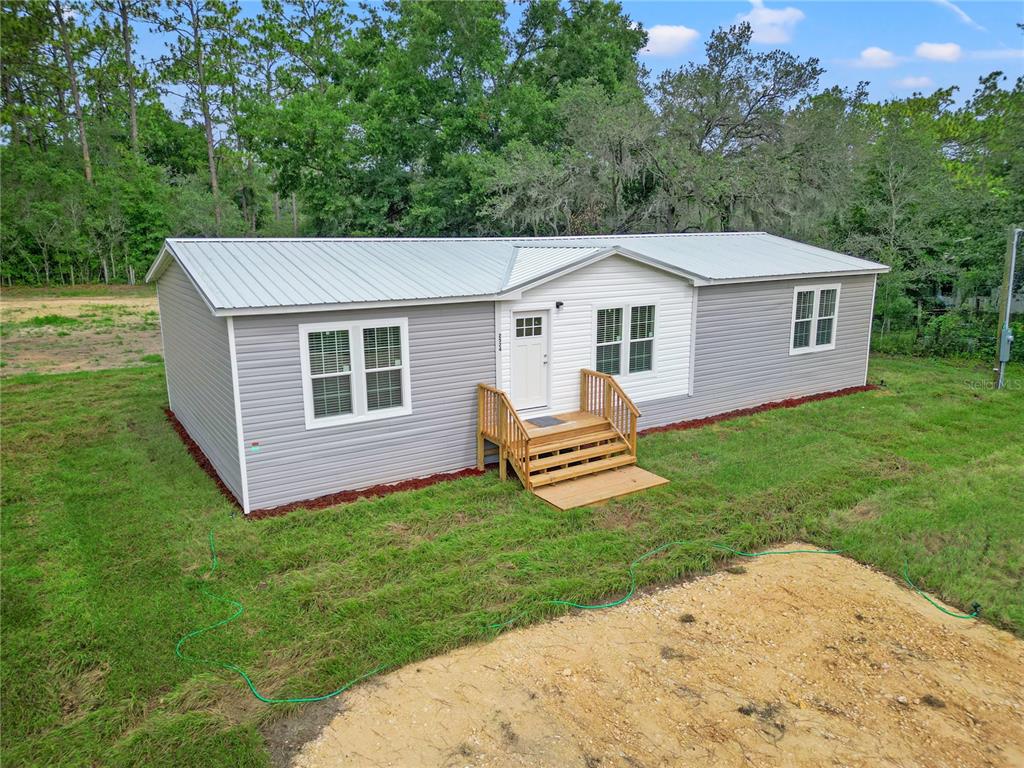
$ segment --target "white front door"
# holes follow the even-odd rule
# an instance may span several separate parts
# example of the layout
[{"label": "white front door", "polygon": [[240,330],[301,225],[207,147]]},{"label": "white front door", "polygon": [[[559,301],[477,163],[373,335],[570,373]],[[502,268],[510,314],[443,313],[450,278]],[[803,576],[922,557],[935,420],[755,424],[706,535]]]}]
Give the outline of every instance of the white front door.
[{"label": "white front door", "polygon": [[513,404],[517,409],[544,407],[548,405],[548,324],[549,316],[547,311],[513,313],[513,332],[511,356],[512,379],[511,396]]}]

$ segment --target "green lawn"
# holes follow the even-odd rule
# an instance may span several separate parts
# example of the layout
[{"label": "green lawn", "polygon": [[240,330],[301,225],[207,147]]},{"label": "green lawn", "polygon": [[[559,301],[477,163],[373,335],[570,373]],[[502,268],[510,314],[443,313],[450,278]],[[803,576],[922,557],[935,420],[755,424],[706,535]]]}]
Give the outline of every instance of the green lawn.
[{"label": "green lawn", "polygon": [[[626,565],[639,554],[671,538],[694,541],[648,561],[638,571],[643,584],[666,583],[713,567],[722,556],[705,545],[721,541],[746,550],[796,538],[846,550],[852,557],[898,576],[906,557],[918,583],[963,609],[978,600],[988,621],[1024,633],[1024,368],[1011,370],[1012,390],[993,392],[984,366],[906,359],[879,359],[871,367],[880,390],[641,439],[641,465],[671,479],[670,485],[599,508],[559,513],[493,473],[390,497],[262,521],[243,521],[190,458],[162,414],[165,397],[162,367],[8,379],[3,388],[2,730],[5,765],[267,765],[261,728],[288,710],[254,702],[237,677],[179,662],[172,651],[179,635],[231,613],[199,594],[208,564],[207,531],[216,529],[220,559],[214,589],[246,603],[242,620],[197,640],[188,651],[230,660],[248,669],[263,692],[279,696],[323,693],[383,662],[400,664],[487,637],[486,625],[549,597],[598,598],[624,590]],[[531,608],[532,619],[559,613],[554,607]]]}]

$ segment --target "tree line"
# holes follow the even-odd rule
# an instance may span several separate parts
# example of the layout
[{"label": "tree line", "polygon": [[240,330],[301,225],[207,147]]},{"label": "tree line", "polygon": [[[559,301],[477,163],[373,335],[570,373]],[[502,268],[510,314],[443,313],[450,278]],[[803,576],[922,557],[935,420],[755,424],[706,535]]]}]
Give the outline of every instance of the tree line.
[{"label": "tree line", "polygon": [[[524,0],[513,23],[504,2],[394,1],[355,7],[328,0],[264,0],[257,14],[243,14],[237,0],[2,0],[0,275],[7,284],[137,280],[166,236],[413,235],[563,234],[761,229],[893,265],[878,294],[886,328],[922,322],[943,292],[965,302],[989,295],[999,280],[1006,224],[1024,219],[1024,83],[993,71],[959,102],[953,88],[880,102],[869,99],[865,83],[848,89],[821,87],[822,64],[781,50],[756,49],[745,23],[717,30],[708,37],[701,60],[655,76],[638,61],[647,35],[615,2]],[[158,38],[157,54],[140,53],[141,34]]]}]

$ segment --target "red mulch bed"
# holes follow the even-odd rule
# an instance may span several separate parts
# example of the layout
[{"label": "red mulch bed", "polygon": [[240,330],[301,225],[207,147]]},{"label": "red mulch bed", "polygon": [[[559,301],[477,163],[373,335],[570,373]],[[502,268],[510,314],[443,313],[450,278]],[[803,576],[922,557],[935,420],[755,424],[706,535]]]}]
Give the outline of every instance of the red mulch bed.
[{"label": "red mulch bed", "polygon": [[200,447],[191,437],[171,409],[165,407],[164,411],[173,428],[184,444],[187,450],[199,466],[215,483],[225,497],[237,508],[241,510],[241,505],[222,480],[213,465]]},{"label": "red mulch bed", "polygon": [[722,421],[755,414],[770,410],[782,408],[792,408],[806,403],[824,400],[879,389],[874,385],[863,385],[822,393],[763,404],[758,406],[731,411],[703,418],[677,422],[640,431],[639,436],[664,432],[699,428]]},{"label": "red mulch bed", "polygon": [[320,509],[354,501],[360,498],[374,498],[398,492],[424,488],[443,482],[484,474],[485,470],[468,468],[462,470],[446,473],[440,473],[425,477],[412,479],[392,484],[382,484],[359,490],[338,492],[303,501],[295,502],[272,508],[252,511],[248,516],[251,520],[279,516],[297,509]]},{"label": "red mulch bed", "polygon": [[[398,492],[424,488],[439,483],[482,474],[486,471],[468,467],[462,470],[412,479],[392,484],[375,485],[361,490],[348,490],[270,508],[252,511],[247,517],[252,520],[280,516],[297,509],[321,509],[354,501],[360,498],[375,498]],[[878,389],[876,385],[865,385],[763,404],[759,406],[731,411],[703,418],[677,422],[640,431],[640,436],[664,432],[699,428],[722,421],[755,414],[774,409],[796,407],[803,404]],[[214,481],[223,494],[237,507],[242,508],[237,500],[220,478],[212,464],[170,409],[164,409],[168,419],[196,462]]]},{"label": "red mulch bed", "polygon": [[[360,498],[373,498],[397,492],[424,488],[442,482],[483,474],[485,470],[468,468],[462,470],[446,473],[440,473],[425,477],[412,479],[392,484],[382,484],[359,490],[342,491],[307,500],[294,502],[276,507],[252,511],[246,518],[251,519],[259,519],[283,515],[296,509],[320,509],[354,501]],[[216,484],[225,497],[229,499],[235,507],[241,509],[239,502],[223,482],[210,461],[197,443],[190,437],[185,428],[169,408],[164,408],[165,414],[191,455],[200,467]]]}]

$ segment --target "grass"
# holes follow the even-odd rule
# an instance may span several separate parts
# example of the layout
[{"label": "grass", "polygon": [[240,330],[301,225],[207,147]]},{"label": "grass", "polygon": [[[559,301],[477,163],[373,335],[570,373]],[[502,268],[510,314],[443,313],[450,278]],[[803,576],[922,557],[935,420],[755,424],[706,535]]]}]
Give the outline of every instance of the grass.
[{"label": "grass", "polygon": [[235,676],[178,662],[172,651],[181,634],[231,613],[199,594],[208,566],[207,531],[215,528],[221,565],[211,588],[245,602],[244,618],[195,641],[188,652],[232,661],[248,669],[261,690],[277,697],[323,693],[385,661],[397,665],[490,637],[485,625],[527,609],[529,621],[561,612],[534,602],[557,596],[589,601],[623,593],[627,564],[639,554],[672,538],[695,542],[645,562],[637,576],[647,586],[713,569],[724,555],[705,546],[716,540],[744,550],[797,538],[846,552],[897,577],[907,557],[916,583],[962,609],[980,601],[985,619],[1024,636],[1024,472],[1024,368],[1013,367],[1008,391],[992,391],[987,370],[955,363],[893,358],[873,361],[872,380],[886,382],[880,390],[641,439],[641,465],[672,480],[669,485],[598,508],[559,513],[492,473],[374,500],[260,521],[243,521],[189,457],[161,413],[165,395],[162,365],[92,373],[11,377],[3,385],[2,758],[9,765],[263,766],[269,762],[261,729],[290,710],[253,701]]},{"label": "grass", "polygon": [[56,314],[46,314],[48,315],[35,316],[24,322],[28,325],[39,327],[48,326],[60,326],[77,325],[81,322],[78,318]]},{"label": "grass", "polygon": [[113,295],[125,297],[151,297],[156,295],[156,285],[141,283],[136,285],[118,284],[109,285],[98,283],[94,284],[64,285],[51,285],[29,286],[21,285],[2,288],[3,297],[12,300],[18,299],[45,298],[53,299],[87,297],[109,297]]}]

